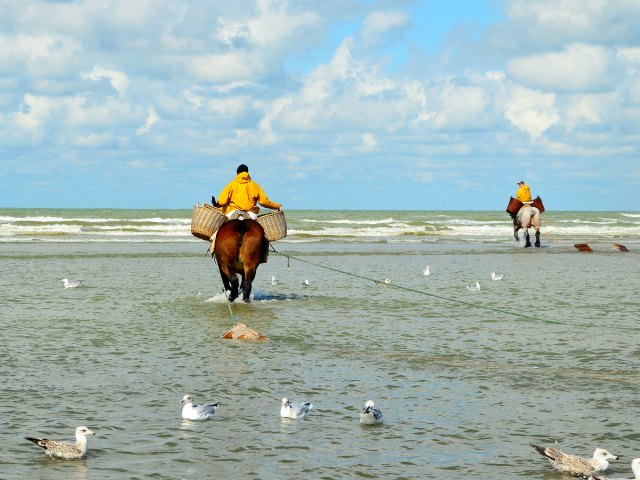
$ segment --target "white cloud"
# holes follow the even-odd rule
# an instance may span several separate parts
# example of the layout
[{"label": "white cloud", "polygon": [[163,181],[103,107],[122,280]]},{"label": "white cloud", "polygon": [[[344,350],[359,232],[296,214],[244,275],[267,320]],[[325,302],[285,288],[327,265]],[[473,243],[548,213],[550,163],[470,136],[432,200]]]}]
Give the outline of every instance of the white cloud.
[{"label": "white cloud", "polygon": [[601,90],[609,87],[611,80],[610,72],[611,56],[610,52],[601,46],[580,44],[571,44],[561,52],[553,52],[524,57],[514,58],[507,63],[507,72],[514,80],[530,87],[548,91],[587,92]]},{"label": "white cloud", "polygon": [[373,133],[366,133],[361,136],[362,142],[361,149],[364,151],[370,151],[368,152],[375,150],[378,145],[378,141]]},{"label": "white cloud", "polygon": [[514,125],[518,128],[526,132],[534,139],[538,138],[549,128],[560,120],[560,116],[555,103],[555,95],[550,93],[543,93],[517,86],[514,86],[511,90],[505,109],[505,117]]},{"label": "white cloud", "polygon": [[146,120],[144,126],[137,129],[136,132],[139,136],[146,133],[150,133],[152,126],[160,120],[160,118],[157,113],[154,107],[149,107]]},{"label": "white cloud", "polygon": [[432,95],[437,99],[432,102],[433,116],[433,124],[436,128],[455,129],[465,129],[480,125],[482,118],[487,110],[489,101],[485,92],[481,87],[471,86],[458,86],[450,84],[446,84],[443,88],[439,89],[436,94]]},{"label": "white cloud", "polygon": [[129,87],[129,80],[126,74],[119,71],[98,66],[94,66],[91,72],[81,74],[83,79],[98,81],[102,79],[107,79],[115,91],[120,95],[124,95],[127,91]]},{"label": "white cloud", "polygon": [[75,67],[76,59],[82,49],[81,42],[64,34],[48,33],[7,35],[0,32],[0,72],[11,74],[25,74],[31,77],[39,78],[44,77],[57,78],[64,77]]},{"label": "white cloud", "polygon": [[363,21],[362,36],[365,44],[375,44],[382,41],[385,34],[393,30],[400,29],[404,29],[410,25],[410,18],[408,13],[404,11],[375,11],[367,16]]}]

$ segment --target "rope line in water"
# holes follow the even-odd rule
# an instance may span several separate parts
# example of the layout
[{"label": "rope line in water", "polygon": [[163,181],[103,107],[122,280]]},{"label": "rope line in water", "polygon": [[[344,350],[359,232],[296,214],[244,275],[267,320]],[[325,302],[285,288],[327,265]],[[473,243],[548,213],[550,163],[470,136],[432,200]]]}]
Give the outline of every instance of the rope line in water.
[{"label": "rope line in water", "polygon": [[[407,287],[391,284],[385,284],[386,286],[432,297],[447,301],[505,314],[518,317],[550,323],[564,325],[569,325],[564,323],[515,312],[508,310],[492,307],[480,305],[435,294],[422,291]],[[283,253],[277,251],[271,246],[274,253],[287,257],[288,260],[293,259],[311,265],[365,280],[373,282],[377,284],[382,282],[378,280],[338,269],[319,264]]]}]

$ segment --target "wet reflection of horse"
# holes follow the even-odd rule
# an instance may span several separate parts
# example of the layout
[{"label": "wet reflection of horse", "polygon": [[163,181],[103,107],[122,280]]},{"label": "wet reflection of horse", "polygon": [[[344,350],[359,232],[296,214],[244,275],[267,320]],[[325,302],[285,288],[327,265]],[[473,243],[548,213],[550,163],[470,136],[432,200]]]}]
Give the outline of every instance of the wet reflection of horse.
[{"label": "wet reflection of horse", "polygon": [[216,237],[214,251],[223,283],[226,290],[230,291],[229,301],[234,301],[239,294],[238,274],[242,279],[241,286],[244,302],[249,302],[252,285],[259,264],[266,260],[269,244],[265,236],[263,227],[256,221],[251,219],[234,219],[226,222],[219,228]]}]

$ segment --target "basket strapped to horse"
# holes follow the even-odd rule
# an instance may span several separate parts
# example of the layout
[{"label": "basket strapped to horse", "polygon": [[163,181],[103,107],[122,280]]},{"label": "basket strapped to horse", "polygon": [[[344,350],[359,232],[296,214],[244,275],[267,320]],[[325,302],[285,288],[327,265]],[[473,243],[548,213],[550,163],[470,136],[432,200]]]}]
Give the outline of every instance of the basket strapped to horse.
[{"label": "basket strapped to horse", "polygon": [[516,215],[520,209],[523,205],[523,202],[511,196],[508,205],[506,209],[506,212],[512,215]]},{"label": "basket strapped to horse", "polygon": [[217,232],[221,225],[229,219],[217,208],[210,205],[204,204],[203,205],[197,204],[194,208],[192,216],[191,229],[191,233],[198,238],[205,240],[210,241],[212,235]]},{"label": "basket strapped to horse", "polygon": [[283,210],[279,210],[258,217],[257,222],[263,227],[267,240],[271,242],[285,238],[287,234],[287,225]]},{"label": "basket strapped to horse", "polygon": [[531,205],[539,210],[540,213],[543,213],[545,210],[541,198],[538,196],[533,200]]}]

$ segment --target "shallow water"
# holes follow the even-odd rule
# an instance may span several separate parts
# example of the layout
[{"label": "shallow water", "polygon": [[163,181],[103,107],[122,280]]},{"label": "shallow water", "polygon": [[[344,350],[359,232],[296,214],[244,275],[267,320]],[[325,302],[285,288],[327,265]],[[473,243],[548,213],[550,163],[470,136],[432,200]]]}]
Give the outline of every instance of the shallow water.
[{"label": "shallow water", "polygon": [[[545,239],[544,248],[523,250],[506,240],[486,242],[276,242],[275,249],[292,257],[273,253],[258,272],[253,303],[226,305],[214,262],[205,256],[206,242],[130,243],[6,242],[0,251],[3,347],[0,351],[0,478],[95,479],[144,478],[300,478],[446,478],[560,478],[528,444],[557,444],[561,449],[589,456],[598,445],[624,458],[612,465],[615,476],[630,475],[629,460],[640,455],[637,394],[639,385],[638,253],[621,254],[602,242],[593,254],[579,254],[566,242]],[[23,437],[40,436],[70,440],[77,425],[87,425],[98,434],[90,439],[86,460],[64,461],[49,458]],[[198,401],[222,402],[213,419],[205,422],[181,421],[179,401],[188,392]],[[224,340],[219,337],[238,319],[271,338],[262,345]],[[295,421],[279,419],[279,401],[283,396],[315,404],[308,418]],[[385,414],[386,424],[376,427],[360,427],[357,413],[370,398]],[[62,277],[85,280],[79,289],[63,289]],[[468,293],[466,283],[481,281],[481,293]],[[391,286],[379,289],[372,280],[391,279]],[[503,281],[491,282],[491,271],[506,273]],[[426,277],[420,272],[429,263],[432,275]],[[302,280],[309,279],[312,286],[303,290]],[[271,286],[272,274],[281,282]]]}]

